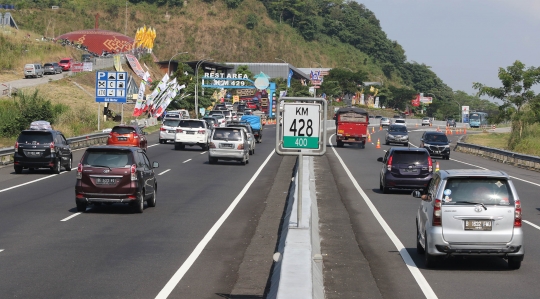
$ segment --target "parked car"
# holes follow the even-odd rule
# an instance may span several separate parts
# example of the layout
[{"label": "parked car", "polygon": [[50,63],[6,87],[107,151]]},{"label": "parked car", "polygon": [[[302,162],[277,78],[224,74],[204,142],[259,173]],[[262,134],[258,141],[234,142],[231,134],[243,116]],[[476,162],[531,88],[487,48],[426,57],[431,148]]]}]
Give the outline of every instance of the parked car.
[{"label": "parked car", "polygon": [[249,154],[252,155],[255,153],[256,143],[255,136],[253,132],[252,128],[249,122],[245,121],[235,121],[237,122],[232,122],[227,125],[227,127],[229,127],[242,128],[246,130],[246,134],[249,142]]},{"label": "parked car", "polygon": [[211,132],[210,127],[209,129],[205,120],[193,119],[188,119],[186,120],[181,120],[176,130],[174,142],[174,146],[175,150],[184,150],[186,145],[191,146],[200,146],[204,151],[208,150],[209,139]]},{"label": "parked car", "polygon": [[449,118],[448,120],[447,118],[447,126],[450,127],[456,127],[456,122],[453,118]]},{"label": "parked car", "polygon": [[146,134],[139,126],[135,125],[118,125],[114,126],[109,134],[107,141],[107,145],[128,146],[138,147],[146,151],[147,149],[147,143]]},{"label": "parked car", "polygon": [[39,63],[36,63],[32,64],[26,64],[24,68],[24,72],[25,78],[34,77],[36,78],[45,76],[44,75],[44,71],[43,66]]},{"label": "parked car", "polygon": [[402,144],[405,146],[407,146],[409,142],[409,139],[407,127],[402,125],[390,125],[387,131],[386,132],[385,141],[385,145],[388,145],[392,143],[397,143]]},{"label": "parked car", "polygon": [[57,74],[62,73],[62,68],[58,63],[54,62],[50,63],[48,63],[44,64],[43,68],[44,70],[44,74]]},{"label": "parked car", "polygon": [[424,117],[421,122],[422,126],[431,126],[432,122],[430,118],[428,117]]},{"label": "parked car", "polygon": [[377,161],[382,162],[383,166],[380,173],[380,190],[384,193],[390,193],[390,188],[407,189],[427,189],[433,174],[433,162],[427,150],[423,148],[397,148],[391,147],[386,153],[385,157],[379,157]]},{"label": "parked car", "polygon": [[156,203],[157,182],[154,169],[159,167],[158,161],[151,164],[145,152],[137,147],[109,146],[94,146],[87,148],[77,168],[75,191],[77,211],[84,212],[89,204],[99,205],[103,203],[123,203],[132,205],[136,213],[143,213],[145,200],[148,207],[155,207]]},{"label": "parked car", "polygon": [[245,165],[249,162],[249,142],[245,131],[241,128],[233,128],[227,127],[225,128],[216,128],[212,133],[210,141],[208,155],[210,164],[214,164],[218,162],[218,160],[229,160],[238,161]]},{"label": "parked car", "polygon": [[248,102],[246,102],[246,109],[256,110],[259,109],[259,105],[257,103],[250,101]]},{"label": "parked car", "polygon": [[81,56],[81,61],[84,62],[90,62],[92,58],[92,55],[87,53],[83,54]]},{"label": "parked car", "polygon": [[19,135],[15,144],[14,163],[14,170],[16,174],[21,174],[23,169],[27,169],[30,171],[40,168],[50,168],[55,174],[59,174],[63,168],[67,171],[71,171],[72,165],[72,152],[69,143],[61,132],[50,129],[32,129],[30,130],[23,130]]},{"label": "parked car", "polygon": [[425,266],[429,268],[436,266],[438,261],[445,257],[452,256],[462,256],[470,258],[479,257],[499,257],[507,260],[509,269],[519,269],[524,256],[524,236],[522,228],[522,208],[516,189],[508,175],[502,171],[469,169],[445,170],[435,172],[426,193],[422,195],[420,191],[413,192],[413,196],[422,199],[416,216],[417,238],[417,252],[424,255]]},{"label": "parked car", "polygon": [[420,142],[420,147],[426,148],[431,156],[440,156],[444,159],[449,160],[450,158],[450,144],[448,139],[446,135],[442,132],[430,131],[426,131],[422,136]]},{"label": "parked car", "polygon": [[237,107],[237,112],[244,112],[245,109],[247,109],[247,107],[245,103],[239,103]]},{"label": "parked car", "polygon": [[391,119],[386,117],[382,117],[380,120],[380,126],[382,127],[386,126],[387,127],[391,125],[392,124]]},{"label": "parked car", "polygon": [[75,61],[71,58],[62,58],[59,62],[58,64],[61,66],[63,71],[70,71],[73,63]]},{"label": "parked car", "polygon": [[172,141],[174,142],[176,131],[178,127],[180,122],[180,118],[170,118],[166,117],[163,121],[163,122],[160,128],[159,137],[159,143],[162,144],[169,142],[167,141]]}]

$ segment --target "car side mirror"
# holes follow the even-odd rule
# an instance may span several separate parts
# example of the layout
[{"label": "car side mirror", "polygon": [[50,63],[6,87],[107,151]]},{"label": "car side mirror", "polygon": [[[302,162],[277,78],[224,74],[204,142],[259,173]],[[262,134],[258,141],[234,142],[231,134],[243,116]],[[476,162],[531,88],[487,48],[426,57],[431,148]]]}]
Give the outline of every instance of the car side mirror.
[{"label": "car side mirror", "polygon": [[380,157],[378,158],[377,159],[378,162],[383,162],[383,157]]},{"label": "car side mirror", "polygon": [[147,132],[143,131],[143,135],[147,135]]},{"label": "car side mirror", "polygon": [[158,168],[159,167],[159,163],[155,161],[154,161],[152,165],[154,169],[155,168]]},{"label": "car side mirror", "polygon": [[419,190],[415,190],[412,192],[412,196],[416,198],[421,198],[422,196],[421,192]]}]

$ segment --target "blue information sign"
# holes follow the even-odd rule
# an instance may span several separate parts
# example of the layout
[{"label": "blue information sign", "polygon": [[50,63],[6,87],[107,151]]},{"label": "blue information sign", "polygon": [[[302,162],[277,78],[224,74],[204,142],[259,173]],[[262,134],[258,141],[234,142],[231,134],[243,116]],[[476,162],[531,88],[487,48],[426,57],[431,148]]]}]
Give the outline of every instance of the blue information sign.
[{"label": "blue information sign", "polygon": [[118,72],[96,71],[96,102],[105,102],[122,103],[126,103],[127,99],[126,97],[127,85],[127,72]]}]

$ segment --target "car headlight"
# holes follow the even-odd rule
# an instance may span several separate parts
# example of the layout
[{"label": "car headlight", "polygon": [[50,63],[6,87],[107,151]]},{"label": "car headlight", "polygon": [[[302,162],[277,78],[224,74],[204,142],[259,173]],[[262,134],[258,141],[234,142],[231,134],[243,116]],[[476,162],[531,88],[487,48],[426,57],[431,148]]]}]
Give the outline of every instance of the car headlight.
[{"label": "car headlight", "polygon": [[387,136],[391,139],[395,139],[395,136],[390,134]]}]

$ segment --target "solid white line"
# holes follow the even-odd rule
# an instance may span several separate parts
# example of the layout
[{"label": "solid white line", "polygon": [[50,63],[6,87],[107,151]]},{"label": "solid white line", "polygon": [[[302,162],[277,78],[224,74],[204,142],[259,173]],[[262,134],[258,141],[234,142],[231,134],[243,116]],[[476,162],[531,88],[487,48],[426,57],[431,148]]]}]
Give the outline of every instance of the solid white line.
[{"label": "solid white line", "polygon": [[189,159],[183,162],[181,163],[185,163],[191,161],[193,159]]},{"label": "solid white line", "polygon": [[526,220],[521,220],[524,222],[539,230],[540,230],[540,226],[537,225],[530,222]]},{"label": "solid white line", "polygon": [[201,155],[207,153],[207,151],[203,151],[205,152],[200,153]]},{"label": "solid white line", "polygon": [[83,212],[80,212],[76,213],[68,217],[61,220],[62,221],[66,221],[81,214]]},{"label": "solid white line", "polygon": [[168,169],[158,174],[159,175],[165,174],[166,173],[172,169]]},{"label": "solid white line", "polygon": [[332,149],[355,187],[364,200],[379,223],[396,247],[409,270],[426,297],[429,299],[435,299],[437,297],[433,290],[414,262],[412,258],[402,243],[389,226],[367,195],[360,186],[339,155],[331,142],[332,134],[329,139],[329,143],[332,147]]},{"label": "solid white line", "polygon": [[[31,181],[14,186],[0,190],[0,193],[7,191],[33,183],[50,178],[51,178],[58,175],[56,174],[52,174],[54,175],[51,175],[44,177]],[[61,174],[64,173],[63,171]]]},{"label": "solid white line", "polygon": [[212,227],[196,247],[187,259],[172,277],[165,286],[155,298],[158,299],[163,299],[168,297],[173,290],[190,268],[218,230],[232,212],[243,197],[275,152],[275,150],[273,150],[238,195],[223,214]]}]

